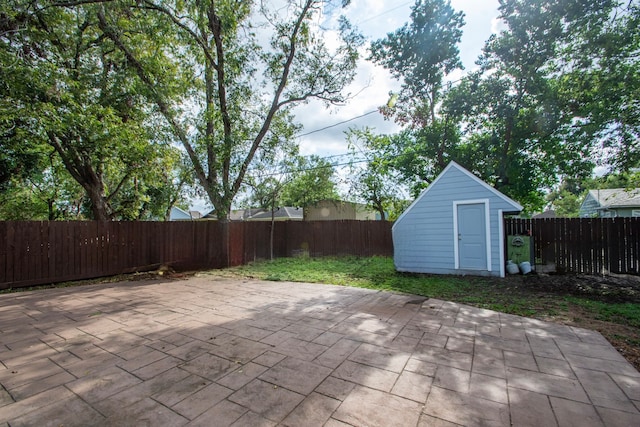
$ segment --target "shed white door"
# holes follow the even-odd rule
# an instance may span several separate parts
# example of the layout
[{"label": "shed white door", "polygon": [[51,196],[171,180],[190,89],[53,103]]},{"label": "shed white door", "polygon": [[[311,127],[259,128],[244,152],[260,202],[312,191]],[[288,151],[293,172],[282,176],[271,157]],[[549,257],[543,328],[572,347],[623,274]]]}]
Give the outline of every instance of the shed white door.
[{"label": "shed white door", "polygon": [[487,240],[485,210],[485,203],[476,203],[472,204],[457,204],[458,256],[458,264],[460,269],[481,270],[487,270]]}]

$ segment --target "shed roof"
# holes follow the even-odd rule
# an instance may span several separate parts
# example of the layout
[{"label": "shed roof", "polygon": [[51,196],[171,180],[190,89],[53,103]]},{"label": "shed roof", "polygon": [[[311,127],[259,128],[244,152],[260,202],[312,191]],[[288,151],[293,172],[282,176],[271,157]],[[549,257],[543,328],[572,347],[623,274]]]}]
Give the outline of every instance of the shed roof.
[{"label": "shed roof", "polygon": [[426,188],[402,214],[395,222],[394,226],[400,222],[403,218],[412,208],[416,204],[429,193],[430,190],[436,186],[443,176],[445,176],[452,169],[456,169],[464,174],[469,178],[482,186],[488,191],[500,198],[512,207],[514,211],[504,212],[507,213],[520,213],[524,208],[518,203],[494,188],[454,161],[451,161],[432,183]]},{"label": "shed roof", "polygon": [[634,207],[640,207],[640,188],[631,189],[629,190],[621,188],[614,189],[603,189],[589,190],[589,193],[593,199],[597,201],[600,206],[599,209]]}]

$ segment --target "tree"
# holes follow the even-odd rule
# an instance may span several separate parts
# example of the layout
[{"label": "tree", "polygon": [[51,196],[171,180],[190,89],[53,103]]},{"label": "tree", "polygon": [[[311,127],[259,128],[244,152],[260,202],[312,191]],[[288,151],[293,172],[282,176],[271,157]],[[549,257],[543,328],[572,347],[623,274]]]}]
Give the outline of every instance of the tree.
[{"label": "tree", "polygon": [[[290,111],[296,104],[319,98],[329,104],[342,102],[347,98],[342,89],[353,79],[359,48],[363,40],[345,19],[339,19],[337,47],[329,49],[321,31],[315,22],[328,2],[323,0],[285,1],[270,10],[268,4],[234,0],[208,1],[165,1],[141,0],[134,6],[127,1],[101,4],[98,15],[101,31],[125,57],[128,64],[146,88],[146,94],[164,117],[174,137],[181,143],[188,155],[198,181],[214,206],[219,219],[226,220],[234,199],[243,186],[249,167],[262,150],[269,150],[289,137],[294,127],[289,126]],[[196,106],[189,112],[184,105]]]},{"label": "tree", "polygon": [[69,220],[85,218],[84,208],[86,200],[86,193],[70,176],[54,152],[50,153],[48,166],[44,161],[38,164],[38,171],[30,174],[28,176],[14,175],[4,190],[0,192],[0,219],[5,220]]},{"label": "tree", "polygon": [[[411,11],[411,22],[383,38],[372,43],[370,59],[390,70],[393,76],[402,81],[402,88],[394,104],[381,108],[383,113],[403,125],[407,125],[407,131],[400,137],[386,141],[387,149],[394,152],[392,158],[397,159],[394,166],[408,184],[417,189],[421,188],[435,177],[455,157],[454,152],[459,140],[458,123],[440,109],[445,90],[445,78],[454,71],[462,68],[458,48],[464,23],[463,13],[454,11],[448,0],[417,0]],[[393,143],[401,144],[392,148]]]},{"label": "tree", "polygon": [[402,89],[394,106],[382,109],[401,123],[409,123],[422,127],[436,121],[437,108],[441,99],[444,78],[453,71],[462,67],[459,57],[459,50],[457,46],[461,39],[464,13],[455,11],[448,0],[416,0],[410,15],[411,21],[392,33],[388,33],[386,38],[375,41],[370,46],[370,59],[391,71],[392,75],[403,82]]},{"label": "tree", "polygon": [[247,202],[250,207],[272,210],[282,206],[302,207],[303,208],[322,200],[339,198],[336,184],[334,180],[335,176],[335,168],[329,161],[316,155],[306,157],[298,155],[283,158],[276,164],[271,164],[271,168],[258,168],[261,170],[274,172],[258,173],[247,178],[246,184],[252,190]]},{"label": "tree", "polygon": [[575,124],[571,129],[571,137],[593,142],[598,151],[597,160],[621,172],[640,166],[640,111],[638,104],[640,97],[640,4],[637,0],[627,1],[608,1],[600,0],[602,20],[583,27],[581,35],[567,43],[563,53],[565,60],[555,65],[555,69],[563,72],[563,77],[559,82],[562,96],[576,118]]},{"label": "tree", "polygon": [[505,30],[489,39],[479,60],[480,70],[468,76],[449,93],[445,108],[451,115],[460,117],[465,124],[463,164],[508,195],[521,202],[527,211],[539,210],[544,204],[544,190],[557,184],[564,176],[588,177],[594,166],[592,151],[595,140],[576,137],[577,119],[562,88],[566,75],[566,68],[573,65],[571,49],[585,49],[598,33],[594,28],[601,28],[608,18],[612,2],[605,0],[595,2],[581,0],[567,1],[553,0],[538,0],[530,2],[503,0],[500,7],[501,17],[507,26]]},{"label": "tree", "polygon": [[583,179],[568,177],[563,181],[557,189],[549,193],[547,200],[556,212],[558,216],[565,217],[578,217],[580,207],[586,196],[589,190],[606,189],[614,189],[621,188],[630,190],[640,187],[640,172],[636,171],[626,171],[621,173],[615,172],[611,172],[601,176]]},{"label": "tree", "polygon": [[379,148],[389,146],[389,137],[375,134],[373,129],[367,128],[359,130],[351,128],[347,132],[347,139],[354,158],[365,157],[365,163],[364,167],[358,164],[351,164],[351,193],[379,213],[381,220],[385,220],[394,215],[402,194],[398,187],[397,180],[392,176],[388,165],[380,154]]},{"label": "tree", "polygon": [[154,141],[158,135],[152,131],[151,115],[144,103],[134,75],[128,69],[125,57],[109,45],[98,27],[98,6],[89,4],[72,7],[55,7],[48,3],[12,0],[2,5],[0,28],[0,120],[5,138],[3,145],[23,148],[19,161],[28,168],[31,162],[29,155],[47,146],[52,147],[69,174],[86,192],[90,216],[97,220],[122,219],[139,218],[142,201],[148,197],[140,191],[145,180],[154,181],[154,161],[161,157],[162,148]]},{"label": "tree", "polygon": [[459,147],[458,162],[504,193],[517,200],[529,211],[539,209],[544,202],[543,188],[552,186],[557,175],[574,166],[577,174],[585,152],[578,147],[567,143],[553,133],[559,125],[559,113],[553,104],[545,102],[544,97],[527,89],[522,81],[501,70],[494,69],[490,74],[477,73],[468,77],[450,92],[447,104],[450,114],[458,114],[465,123],[465,137]]},{"label": "tree", "polygon": [[546,199],[550,206],[555,212],[557,217],[565,217],[574,218],[579,216],[579,209],[586,193],[586,191],[581,190],[581,185],[573,186],[571,181],[567,180],[562,183],[558,189],[551,192],[547,195]]},{"label": "tree", "polygon": [[282,190],[281,203],[285,206],[291,206],[304,208],[320,201],[328,199],[334,200],[339,198],[339,196],[336,185],[334,181],[335,170],[332,164],[327,160],[315,155],[313,155],[307,158],[299,156],[297,168],[292,173],[291,179],[286,182]]}]

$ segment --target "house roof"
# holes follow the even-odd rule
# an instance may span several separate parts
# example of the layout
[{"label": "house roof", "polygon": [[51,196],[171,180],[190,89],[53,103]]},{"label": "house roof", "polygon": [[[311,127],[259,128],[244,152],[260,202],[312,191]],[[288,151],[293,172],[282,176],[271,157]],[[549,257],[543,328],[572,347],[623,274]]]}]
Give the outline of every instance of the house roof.
[{"label": "house roof", "polygon": [[589,195],[600,205],[598,209],[624,208],[627,207],[640,207],[640,188],[637,188],[628,190],[621,188],[609,189],[589,190]]},{"label": "house roof", "polygon": [[[249,208],[247,209],[239,209],[230,211],[229,221],[269,220],[271,219],[271,210],[259,208]],[[284,219],[299,220],[303,220],[303,212],[301,208],[291,207],[280,207],[274,211],[274,218],[282,220]],[[215,211],[210,211],[204,218],[217,219]]]},{"label": "house roof", "polygon": [[557,213],[553,210],[546,210],[546,211],[536,214],[531,217],[533,219],[556,218],[557,217],[556,214]]},{"label": "house roof", "polygon": [[[293,207],[280,207],[273,212],[274,219],[279,219],[302,220],[303,218],[303,210],[299,208]],[[252,220],[269,220],[272,218],[272,214],[270,210],[262,210],[262,211],[253,215],[245,219]]]},{"label": "house roof", "polygon": [[240,209],[231,211],[229,216],[229,220],[233,221],[237,221],[246,220],[264,211],[264,209],[258,208],[249,208],[247,209]]},{"label": "house roof", "polygon": [[437,185],[438,181],[444,176],[453,168],[457,169],[471,179],[476,182],[495,195],[513,207],[513,212],[519,212],[523,210],[523,207],[518,203],[494,188],[454,161],[451,161],[437,177],[414,201],[402,214],[395,222],[393,227],[395,227],[403,218],[422,198],[426,196],[433,187]]},{"label": "house roof", "polygon": [[[250,208],[246,209],[239,209],[231,210],[229,216],[229,221],[240,221],[245,220],[249,218],[254,215],[264,211],[264,209],[258,208]],[[210,219],[218,219],[214,209],[206,214],[203,218]]]}]

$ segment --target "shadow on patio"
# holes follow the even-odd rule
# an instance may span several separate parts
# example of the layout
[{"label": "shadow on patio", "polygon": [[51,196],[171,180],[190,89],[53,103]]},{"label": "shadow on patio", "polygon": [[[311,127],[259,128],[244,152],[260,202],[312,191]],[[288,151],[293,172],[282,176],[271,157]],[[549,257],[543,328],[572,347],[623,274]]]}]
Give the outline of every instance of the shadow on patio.
[{"label": "shadow on patio", "polygon": [[210,425],[402,425],[423,426],[449,422],[466,425],[561,425],[578,420],[603,425],[640,425],[640,375],[597,333],[410,295],[325,285],[212,279],[202,275],[186,280],[105,284],[0,295],[0,423],[15,425]]}]

